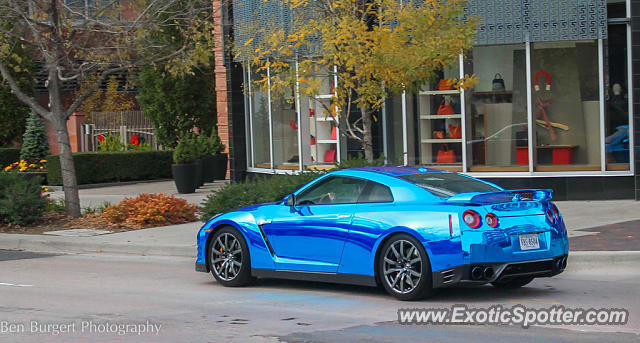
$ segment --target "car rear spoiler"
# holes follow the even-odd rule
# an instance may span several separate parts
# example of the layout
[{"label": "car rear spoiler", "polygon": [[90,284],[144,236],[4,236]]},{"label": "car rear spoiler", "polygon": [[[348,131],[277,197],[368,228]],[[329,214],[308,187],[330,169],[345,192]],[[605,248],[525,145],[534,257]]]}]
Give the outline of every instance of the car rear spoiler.
[{"label": "car rear spoiler", "polygon": [[523,201],[547,201],[552,199],[553,194],[553,190],[549,189],[523,189],[519,190],[509,190],[494,192],[479,193],[479,192],[460,193],[445,200],[448,202],[461,202],[466,203],[489,204]]}]

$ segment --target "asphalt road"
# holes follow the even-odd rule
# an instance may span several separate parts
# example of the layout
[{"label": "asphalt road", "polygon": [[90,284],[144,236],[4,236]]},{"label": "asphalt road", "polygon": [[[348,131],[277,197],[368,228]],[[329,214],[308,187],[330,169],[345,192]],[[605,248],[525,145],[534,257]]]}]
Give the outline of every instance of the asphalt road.
[{"label": "asphalt road", "polygon": [[[284,342],[492,342],[640,342],[640,274],[638,266],[618,267],[605,266],[584,268],[567,272],[555,278],[535,280],[530,286],[516,291],[498,290],[489,286],[474,288],[454,288],[439,292],[434,298],[419,302],[399,302],[377,289],[361,287],[275,280],[261,280],[257,285],[246,288],[224,288],[218,285],[209,274],[194,272],[192,259],[122,255],[53,255],[0,251],[0,342]],[[522,304],[529,307],[541,308],[561,304],[567,307],[595,308],[624,307],[630,311],[629,323],[622,326],[534,327],[527,329],[511,326],[398,325],[396,311],[400,308],[441,308],[462,303],[472,307]],[[128,333],[96,332],[118,324],[141,324],[146,328],[161,325],[158,331],[140,335],[125,327]],[[54,325],[66,325],[66,331],[76,332],[54,334]],[[6,332],[10,323],[18,331],[21,324],[25,332]],[[32,320],[38,330],[49,332],[31,333]]]}]

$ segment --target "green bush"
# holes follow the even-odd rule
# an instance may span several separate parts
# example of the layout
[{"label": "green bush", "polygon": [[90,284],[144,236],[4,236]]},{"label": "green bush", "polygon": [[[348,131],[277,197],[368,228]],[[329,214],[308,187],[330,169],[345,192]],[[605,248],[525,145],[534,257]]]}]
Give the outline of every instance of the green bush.
[{"label": "green bush", "polygon": [[41,195],[41,187],[39,178],[28,178],[22,177],[14,173],[0,173],[0,223],[8,223],[16,225],[27,225],[41,220],[46,204],[45,200]]},{"label": "green bush", "polygon": [[27,120],[26,129],[23,138],[23,143],[20,154],[20,159],[32,162],[42,161],[49,152],[48,139],[44,123],[40,116],[32,111]]},{"label": "green bush", "polygon": [[194,162],[196,159],[200,158],[196,149],[195,145],[195,140],[191,138],[181,138],[178,144],[173,152],[173,159],[174,163],[179,164],[186,164]]},{"label": "green bush", "polygon": [[221,141],[216,131],[213,131],[207,142],[207,150],[209,155],[215,155],[223,152],[225,148],[224,144]]},{"label": "green bush", "polygon": [[0,148],[0,167],[4,167],[9,165],[20,160],[20,148]]},{"label": "green bush", "polygon": [[[133,152],[95,152],[73,153],[78,184],[88,184],[121,181],[131,181],[170,178],[171,176],[172,151],[155,151]],[[53,155],[47,157],[48,181],[49,185],[62,185],[62,178],[60,166],[59,156]]]},{"label": "green bush", "polygon": [[207,197],[203,204],[203,210],[201,218],[205,222],[216,214],[227,212],[236,209],[256,204],[279,201],[289,194],[322,174],[317,172],[307,172],[296,175],[257,176],[251,180],[247,179],[244,183],[236,183],[230,184],[215,192]]}]

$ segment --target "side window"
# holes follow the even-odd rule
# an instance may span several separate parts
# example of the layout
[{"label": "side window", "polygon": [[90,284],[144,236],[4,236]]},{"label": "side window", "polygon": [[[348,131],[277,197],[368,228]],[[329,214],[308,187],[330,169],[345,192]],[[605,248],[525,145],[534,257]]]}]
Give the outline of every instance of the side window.
[{"label": "side window", "polygon": [[303,205],[336,204],[357,203],[358,199],[366,186],[367,181],[362,179],[348,177],[334,176],[321,181],[319,184],[313,186],[298,196],[296,200],[296,204]]},{"label": "side window", "polygon": [[393,197],[389,187],[383,185],[369,180],[366,188],[358,202],[361,203],[374,203],[393,202]]}]

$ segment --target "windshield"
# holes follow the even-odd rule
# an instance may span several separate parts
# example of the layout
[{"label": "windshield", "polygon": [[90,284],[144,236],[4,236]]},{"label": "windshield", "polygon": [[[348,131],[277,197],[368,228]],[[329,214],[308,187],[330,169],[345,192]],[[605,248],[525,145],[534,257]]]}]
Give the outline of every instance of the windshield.
[{"label": "windshield", "polygon": [[500,191],[500,189],[484,182],[468,177],[454,173],[422,173],[420,174],[415,174],[402,176],[400,177],[419,186],[439,197],[450,197],[460,193],[475,192],[491,192]]}]

